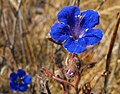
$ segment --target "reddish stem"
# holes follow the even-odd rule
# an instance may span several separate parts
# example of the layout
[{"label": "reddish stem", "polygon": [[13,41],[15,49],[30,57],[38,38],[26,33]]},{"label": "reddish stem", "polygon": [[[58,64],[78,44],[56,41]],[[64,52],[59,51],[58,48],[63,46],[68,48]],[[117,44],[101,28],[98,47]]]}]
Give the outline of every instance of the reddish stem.
[{"label": "reddish stem", "polygon": [[64,93],[62,94],[67,94],[67,93],[64,89]]},{"label": "reddish stem", "polygon": [[75,90],[75,86],[68,82],[55,76],[52,76],[52,78],[59,82],[70,86],[74,88]]},{"label": "reddish stem", "polygon": [[78,87],[78,85],[81,79],[80,74],[77,75],[77,79],[76,82],[75,87]]}]

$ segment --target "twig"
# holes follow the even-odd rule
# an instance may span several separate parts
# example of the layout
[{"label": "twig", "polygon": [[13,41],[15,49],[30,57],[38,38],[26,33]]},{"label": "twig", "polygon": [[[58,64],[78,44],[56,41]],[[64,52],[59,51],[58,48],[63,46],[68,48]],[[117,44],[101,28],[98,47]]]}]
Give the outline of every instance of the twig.
[{"label": "twig", "polygon": [[64,93],[62,94],[67,94],[67,92],[64,84],[62,84],[64,91]]},{"label": "twig", "polygon": [[100,6],[99,4],[95,10],[99,10],[102,6],[107,0],[103,0],[100,4]]},{"label": "twig", "polygon": [[[31,41],[28,35],[27,37],[26,35],[30,33],[29,29],[27,24],[25,15],[21,15],[23,19],[23,26],[26,28],[23,30],[26,30],[26,32],[23,32],[23,38],[25,36],[25,41],[27,49],[26,50],[26,54],[28,52],[30,56],[29,60],[28,58],[29,62],[33,62],[32,63],[36,62],[34,53],[33,48],[31,45]],[[29,1],[28,12],[29,17],[30,15],[30,6],[31,8],[30,3]],[[32,19],[30,17],[27,19]]]},{"label": "twig", "polygon": [[[4,28],[5,26],[4,34],[6,41],[10,50],[11,56],[12,54],[13,61],[16,65],[16,67],[18,67],[17,62],[15,58],[14,51],[14,45],[11,44],[9,37],[7,33],[8,31],[7,26],[5,22],[4,13],[2,19],[3,17]],[[1,6],[3,10],[3,6],[2,5],[3,5],[3,1],[1,0],[1,5]],[[3,11],[2,12],[3,14]]]},{"label": "twig", "polygon": [[16,4],[15,0],[9,0],[7,1],[11,3],[13,8],[17,10],[17,2]]},{"label": "twig", "polygon": [[4,46],[3,49],[3,59],[2,63],[3,65],[6,60],[5,55],[6,50],[6,46]]},{"label": "twig", "polygon": [[4,45],[3,48],[2,58],[2,62],[0,64],[0,72],[2,70],[2,66],[4,66],[6,62],[5,54],[6,50],[6,45]]},{"label": "twig", "polygon": [[55,76],[52,77],[52,78],[61,83],[63,83],[72,87],[75,89],[75,86],[68,82]]},{"label": "twig", "polygon": [[52,78],[62,84],[65,84],[70,86],[74,88],[75,90],[75,86],[68,82],[62,79],[55,76],[53,75],[55,74],[53,74],[46,69],[44,68],[42,68],[41,72],[43,72],[41,73],[47,77]]},{"label": "twig", "polygon": [[[18,24],[20,36],[20,44],[21,42],[23,56],[25,57],[25,62],[29,61],[28,60],[26,55],[24,46],[23,33],[21,20],[21,13],[19,8],[18,13],[18,19],[19,23]],[[18,0],[18,5],[21,4],[22,0]]]},{"label": "twig", "polygon": [[16,30],[17,26],[18,13],[18,10],[20,10],[21,4],[21,3],[18,4],[16,12],[15,13],[11,5],[11,0],[8,0],[10,7],[15,17],[15,19],[13,27],[13,40],[12,45],[14,45],[15,41]]},{"label": "twig", "polygon": [[48,94],[51,94],[51,92],[48,85],[48,81],[47,79],[45,86],[46,84],[46,87]]},{"label": "twig", "polygon": [[73,0],[72,5],[75,5],[79,7],[80,3],[80,0]]},{"label": "twig", "polygon": [[[116,24],[113,34],[113,35],[110,42],[110,47],[108,52],[106,61],[105,72],[109,72],[110,61],[111,59],[112,50],[114,45],[115,39],[116,38],[119,25],[120,21],[120,14],[118,14],[118,18]],[[108,79],[108,75],[106,75],[104,81],[104,94],[107,94],[107,85]]]},{"label": "twig", "polygon": [[72,4],[70,5],[76,5],[76,0],[73,0]]},{"label": "twig", "polygon": [[77,76],[76,85],[75,83],[76,90],[76,94],[79,94],[79,90],[78,86],[81,79],[80,74],[80,72]]},{"label": "twig", "polygon": [[77,0],[77,5],[79,8],[80,2],[80,0]]}]

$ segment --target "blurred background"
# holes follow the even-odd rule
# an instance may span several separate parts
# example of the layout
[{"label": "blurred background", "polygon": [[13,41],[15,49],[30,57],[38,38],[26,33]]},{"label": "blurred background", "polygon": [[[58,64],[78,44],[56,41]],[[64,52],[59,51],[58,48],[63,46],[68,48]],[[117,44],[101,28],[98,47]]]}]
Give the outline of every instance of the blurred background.
[{"label": "blurred background", "polygon": [[[56,15],[62,7],[73,4],[75,0],[22,0],[19,2],[21,0],[0,0],[0,94],[14,94],[10,91],[9,82],[9,76],[13,69],[15,71],[19,68],[23,68],[26,72],[32,76],[32,83],[28,91],[24,93],[19,94],[47,94],[46,88],[45,86],[46,80],[49,80],[49,87],[52,93],[53,94],[63,94],[62,87],[61,85],[52,79],[49,79],[43,76],[40,71],[43,66],[56,75],[60,74],[59,68],[64,61],[68,54],[68,52],[60,45],[55,44],[49,40],[49,34],[50,28],[53,23],[57,21]],[[80,85],[86,83],[84,82],[90,81],[94,77],[91,84],[95,84],[92,90],[93,94],[103,94],[104,82],[104,77],[102,77],[98,80],[99,76],[97,76],[105,71],[105,66],[106,58],[110,45],[110,41],[114,31],[116,27],[118,13],[120,12],[120,0],[81,0],[79,6],[81,11],[89,9],[97,10],[100,15],[100,23],[97,27],[101,28],[104,32],[104,36],[102,40],[99,44],[94,47],[89,48],[87,51],[79,55],[79,58],[83,60],[83,65],[89,64],[91,62],[97,62],[96,66],[92,68],[85,71],[81,78]],[[111,60],[110,64],[110,68],[111,74],[109,75],[108,86],[108,94],[120,94],[120,57],[120,27],[119,25],[117,35],[114,46],[112,50]],[[14,92],[17,94],[19,92]],[[69,93],[72,94],[74,93]]]}]

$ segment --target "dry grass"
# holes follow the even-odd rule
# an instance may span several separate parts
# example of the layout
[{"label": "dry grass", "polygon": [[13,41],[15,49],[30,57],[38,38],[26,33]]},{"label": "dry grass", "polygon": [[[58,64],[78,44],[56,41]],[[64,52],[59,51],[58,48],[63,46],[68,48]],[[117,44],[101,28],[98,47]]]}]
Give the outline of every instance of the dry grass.
[{"label": "dry grass", "polygon": [[[32,77],[32,83],[30,89],[26,92],[22,94],[43,94],[39,92],[47,92],[45,86],[44,86],[47,78],[43,76],[42,75],[40,71],[42,67],[45,67],[56,74],[59,73],[59,68],[55,66],[59,62],[63,61],[67,55],[68,53],[59,45],[54,44],[47,39],[46,38],[49,32],[51,26],[56,20],[57,22],[56,15],[62,7],[72,4],[74,0],[22,0],[21,6],[20,7],[20,11],[21,13],[19,18],[20,19],[16,18],[15,13],[16,15],[18,8],[19,10],[17,0],[1,0],[0,3],[0,94],[12,94],[12,93],[9,88],[9,76],[12,71],[10,70],[12,69],[17,70],[16,62],[19,68],[21,68],[25,69]],[[91,85],[95,87],[91,89],[94,94],[103,94],[104,84],[104,77],[99,76],[105,71],[105,65],[106,59],[110,45],[110,41],[117,21],[117,15],[119,11],[120,13],[120,0],[107,0],[103,4],[103,5],[99,7],[99,6],[102,1],[103,0],[81,0],[80,5],[81,12],[87,9],[94,9],[99,8],[98,12],[100,13],[100,23],[99,27],[103,30],[104,34],[104,37],[99,45],[97,45],[93,48],[91,48],[87,51],[79,55],[80,58],[84,61],[83,65],[88,64],[91,62],[97,62],[96,66],[93,68],[86,70],[82,76],[81,80],[79,85],[80,85],[92,80]],[[110,67],[111,74],[109,75],[108,86],[108,94],[120,94],[120,88],[119,90],[120,84],[120,72],[119,74],[120,68],[120,27],[119,25],[117,35],[114,46],[112,50],[112,54],[111,58]],[[58,83],[55,81],[51,79],[49,79],[50,83],[49,82],[49,87],[52,93],[53,94],[63,94],[62,86]],[[13,44],[14,46],[14,55],[8,43],[8,41]],[[62,49],[56,53],[56,51],[60,48]],[[19,25],[23,26],[19,29]],[[6,31],[8,36],[7,37],[6,36]],[[99,77],[100,77],[99,81],[97,81]],[[73,92],[72,90],[69,92]],[[15,24],[16,21],[16,26]],[[21,31],[19,30],[22,29]],[[75,93],[70,93],[73,94]]]}]

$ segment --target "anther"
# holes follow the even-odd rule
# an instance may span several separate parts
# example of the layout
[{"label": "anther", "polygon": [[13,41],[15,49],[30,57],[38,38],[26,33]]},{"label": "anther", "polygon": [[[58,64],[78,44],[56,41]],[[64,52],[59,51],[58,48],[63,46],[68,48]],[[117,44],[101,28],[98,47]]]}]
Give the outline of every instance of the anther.
[{"label": "anther", "polygon": [[76,16],[81,19],[83,17],[80,15]]}]

